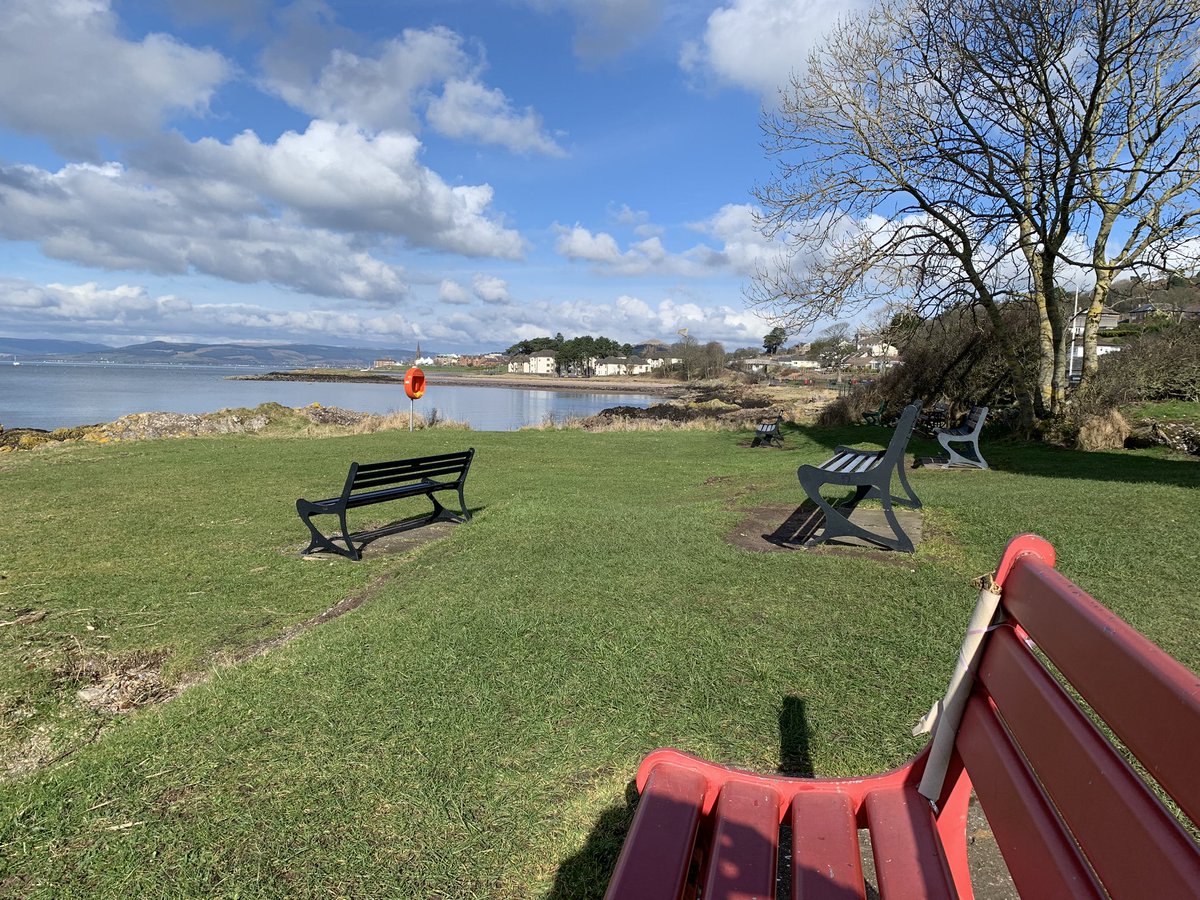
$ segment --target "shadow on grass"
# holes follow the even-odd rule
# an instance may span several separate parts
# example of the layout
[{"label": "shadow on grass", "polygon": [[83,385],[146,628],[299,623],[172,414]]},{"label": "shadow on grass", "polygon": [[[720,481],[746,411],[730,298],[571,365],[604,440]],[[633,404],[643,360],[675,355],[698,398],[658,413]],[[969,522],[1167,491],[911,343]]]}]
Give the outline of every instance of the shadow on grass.
[{"label": "shadow on grass", "polygon": [[[1029,442],[1025,443],[1007,439],[991,438],[986,430],[979,443],[992,469],[1002,472],[1039,477],[1156,484],[1184,487],[1200,487],[1200,459],[1159,457],[1132,451],[1107,451],[1088,452]],[[891,429],[877,426],[820,427],[791,424],[786,433],[823,447],[831,454],[839,446],[875,445],[885,448],[891,436]],[[932,456],[942,450],[937,443],[914,434],[907,447],[907,456]]]},{"label": "shadow on grass", "polygon": [[1136,483],[1148,483],[1184,487],[1200,487],[1200,459],[1176,459],[1150,456],[1132,452],[1086,452],[1040,445],[1021,445],[1010,443],[996,443],[987,456],[994,469],[1015,474],[1061,479],[1074,479]]},{"label": "shadow on grass", "polygon": [[[636,810],[638,794],[634,781],[626,784],[624,804],[610,807],[600,815],[580,851],[560,863],[552,888],[547,896],[551,900],[598,900],[603,897],[613,873]],[[804,699],[790,695],[783,698],[779,716],[780,774],[813,778]],[[790,883],[790,872],[780,871],[780,876]]]}]

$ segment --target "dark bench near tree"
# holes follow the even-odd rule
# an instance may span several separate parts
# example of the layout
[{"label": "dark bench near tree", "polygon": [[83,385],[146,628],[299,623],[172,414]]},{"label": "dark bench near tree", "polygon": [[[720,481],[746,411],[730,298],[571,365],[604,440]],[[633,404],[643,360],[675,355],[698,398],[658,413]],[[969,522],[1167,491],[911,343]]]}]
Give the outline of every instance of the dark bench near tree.
[{"label": "dark bench near tree", "polygon": [[782,447],[782,436],[779,428],[783,421],[783,416],[779,416],[763,418],[758,423],[755,436],[750,447],[757,447],[764,444],[768,445],[772,443]]},{"label": "dark bench near tree", "polygon": [[[911,539],[900,525],[892,505],[915,509],[923,506],[907,481],[904,469],[905,452],[921,406],[916,403],[906,407],[900,417],[887,448],[881,451],[859,450],[838,446],[831,458],[818,466],[802,465],[798,470],[798,478],[808,497],[823,511],[825,519],[822,533],[809,539],[805,546],[814,546],[839,536],[854,536],[897,551],[912,552],[914,548]],[[860,501],[870,498],[881,500],[885,517],[892,531],[892,536],[876,533],[851,522],[844,510],[852,510]],[[854,497],[840,507],[836,507],[820,495],[822,485],[847,486],[856,488]],[[892,494],[892,481],[895,476],[898,480],[906,496],[902,497]]]},{"label": "dark bench near tree", "polygon": [[865,898],[858,832],[868,831],[880,898],[972,898],[965,820],[973,788],[1020,896],[1039,898],[1195,898],[1200,896],[1200,849],[1188,832],[1200,823],[1200,679],[1054,569],[1055,550],[1041,538],[1027,534],[1011,540],[993,577],[986,578],[947,695],[931,710],[932,739],[915,758],[895,771],[862,778],[802,778],[759,774],[715,764],[676,750],[656,750],[642,762],[635,781],[641,798],[607,893],[609,900],[656,900],[700,896],[707,900],[776,896],[781,825],[790,825],[789,861],[792,898]]},{"label": "dark bench near tree", "polygon": [[[424,457],[366,464],[351,463],[341,495],[318,501],[299,499],[296,504],[298,514],[310,531],[312,539],[304,554],[320,548],[357,560],[361,558],[361,551],[353,542],[347,522],[347,511],[354,508],[417,496],[427,496],[435,508],[429,516],[414,523],[406,523],[405,527],[426,524],[443,517],[456,521],[470,520],[470,514],[464,500],[463,489],[475,450],[471,447],[468,451]],[[317,515],[337,515],[345,548],[320,532],[310,519]],[[434,494],[453,490],[458,494],[461,515],[450,515]],[[392,526],[356,535],[360,543],[397,529]]]},{"label": "dark bench near tree", "polygon": [[[948,458],[946,464],[950,466],[965,466],[985,469],[989,467],[979,448],[979,437],[988,412],[988,407],[984,406],[972,408],[961,424],[954,428],[938,427],[933,434],[946,452]],[[950,444],[957,444],[963,446],[963,451],[956,451]]]}]

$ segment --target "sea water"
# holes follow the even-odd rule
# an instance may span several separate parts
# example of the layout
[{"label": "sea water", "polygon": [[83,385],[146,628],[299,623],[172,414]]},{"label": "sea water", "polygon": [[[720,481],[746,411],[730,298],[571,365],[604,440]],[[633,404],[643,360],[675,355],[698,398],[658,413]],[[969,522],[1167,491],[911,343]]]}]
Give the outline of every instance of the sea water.
[{"label": "sea water", "polygon": [[[18,366],[0,364],[0,426],[51,429],[109,422],[124,415],[141,412],[206,413],[225,408],[253,407],[267,401],[297,408],[315,403],[380,414],[409,411],[410,404],[399,378],[395,384],[232,380],[229,376],[254,374],[256,370],[240,367],[38,363],[24,361]],[[528,390],[501,387],[437,386],[435,373],[430,375],[426,395],[415,402],[416,412],[427,416],[436,408],[439,418],[467,422],[474,430],[509,430],[554,419],[588,416],[610,406],[648,406],[655,398],[644,395],[603,392]]]}]

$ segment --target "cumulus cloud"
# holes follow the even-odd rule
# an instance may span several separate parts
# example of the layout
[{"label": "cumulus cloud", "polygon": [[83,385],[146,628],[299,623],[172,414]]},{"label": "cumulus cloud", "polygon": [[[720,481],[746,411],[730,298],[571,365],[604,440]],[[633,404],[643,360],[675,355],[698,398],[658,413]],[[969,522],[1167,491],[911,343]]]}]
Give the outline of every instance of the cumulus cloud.
[{"label": "cumulus cloud", "polygon": [[526,153],[534,152],[554,156],[565,156],[565,151],[543,132],[541,117],[529,107],[518,113],[503,92],[497,89],[491,89],[472,79],[453,79],[447,82],[441,96],[431,101],[427,111],[428,121],[434,129],[445,136],[505,146],[514,151]]},{"label": "cumulus cloud", "polygon": [[520,236],[488,215],[494,192],[488,184],[451,186],[419,162],[420,142],[412,134],[387,131],[373,136],[354,127],[318,120],[311,122],[304,133],[286,132],[273,144],[265,144],[252,132],[243,132],[227,144],[206,138],[192,144],[178,137],[136,157],[140,165],[160,183],[170,184],[182,194],[194,194],[198,188],[211,198],[214,190],[231,201],[238,196],[260,196],[295,211],[306,225],[356,232],[379,232],[404,238],[411,245],[475,256],[519,258],[524,248]]},{"label": "cumulus cloud", "polygon": [[574,43],[575,52],[582,59],[595,61],[618,55],[659,25],[663,17],[664,0],[524,0],[528,5],[541,12],[549,13],[565,11],[579,19]]},{"label": "cumulus cloud", "polygon": [[487,87],[479,78],[485,67],[480,55],[469,51],[461,35],[447,28],[405,29],[401,35],[384,42],[375,55],[359,54],[334,45],[339,40],[350,40],[348,35],[334,33],[331,25],[299,19],[286,36],[263,53],[263,86],[296,108],[322,119],[355,125],[372,132],[392,130],[416,131],[420,123],[419,111],[424,108],[428,124],[439,133],[451,138],[500,145],[516,152],[563,156],[565,151],[544,131],[541,117],[531,107],[519,112],[501,89]]},{"label": "cumulus cloud", "polygon": [[632,243],[623,252],[613,236],[605,232],[594,233],[578,224],[572,227],[558,226],[557,253],[570,260],[591,262],[602,272],[615,275],[637,275],[650,274],[703,277],[724,273],[751,275],[759,261],[778,253],[780,248],[761,234],[755,226],[755,207],[745,204],[727,204],[710,218],[692,225],[692,229],[715,238],[719,247],[702,243],[676,254],[668,251],[659,236],[654,235]]},{"label": "cumulus cloud", "polygon": [[[0,315],[14,332],[45,333],[48,327],[61,336],[107,336],[111,340],[145,340],[154,337],[178,340],[237,341],[310,341],[317,338],[369,344],[381,341],[436,340],[458,348],[498,349],[522,339],[561,331],[565,334],[603,334],[628,342],[651,338],[673,342],[679,329],[685,327],[701,341],[718,340],[732,346],[759,342],[766,323],[750,311],[725,305],[707,306],[688,299],[665,298],[653,303],[628,294],[609,300],[535,301],[519,305],[486,304],[467,310],[450,309],[445,314],[416,321],[398,310],[374,311],[323,307],[276,309],[253,303],[203,303],[172,295],[153,296],[143,286],[126,284],[106,288],[95,283],[41,285],[20,279],[0,278]],[[502,281],[493,278],[492,290],[508,291]],[[480,286],[488,278],[479,275]]]},{"label": "cumulus cloud", "polygon": [[215,187],[205,199],[145,184],[142,178],[118,165],[71,164],[53,173],[30,166],[0,167],[0,204],[6,212],[0,219],[0,235],[11,240],[35,241],[47,256],[106,269],[132,269],[179,274],[193,270],[241,283],[264,281],[315,294],[382,302],[393,301],[407,290],[400,270],[358,249],[349,237],[321,229],[306,228],[262,215],[248,215],[241,197],[220,204],[221,189]]},{"label": "cumulus cloud", "polygon": [[583,260],[602,263],[617,263],[622,259],[622,255],[615,239],[607,233],[594,234],[576,223],[574,227],[561,229],[556,245],[557,252],[569,260]]},{"label": "cumulus cloud", "polygon": [[791,74],[804,66],[808,54],[828,28],[842,16],[866,7],[866,0],[735,0],[731,4],[717,9],[709,16],[704,34],[699,41],[686,44],[680,58],[680,65],[690,73],[708,76],[770,96],[787,83]]},{"label": "cumulus cloud", "polygon": [[488,304],[505,305],[513,302],[508,290],[506,281],[498,277],[476,274],[473,279],[473,291],[476,297]]},{"label": "cumulus cloud", "polygon": [[443,303],[451,305],[468,305],[471,301],[471,295],[466,288],[457,282],[449,279],[443,279],[439,285],[438,298]]},{"label": "cumulus cloud", "polygon": [[46,136],[60,146],[87,147],[98,137],[129,139],[153,134],[169,116],[204,114],[217,87],[231,75],[233,66],[216,50],[192,48],[164,34],[150,34],[138,42],[122,38],[109,0],[8,0],[4,5],[4,26],[0,31],[0,122],[20,131]]},{"label": "cumulus cloud", "polygon": [[420,143],[410,135],[388,133],[371,137],[353,128],[316,121],[302,134],[287,132],[271,145],[247,131],[226,144],[208,138],[192,144],[177,135],[138,154],[138,166],[71,164],[53,172],[27,165],[0,167],[0,236],[36,242],[48,256],[107,269],[137,269],[160,273],[183,273],[193,270],[244,283],[264,281],[323,296],[348,297],[387,305],[407,292],[401,270],[368,253],[382,235],[401,238],[410,245],[474,256],[519,258],[524,250],[521,236],[489,215],[493,191],[487,184],[450,186],[417,161]]},{"label": "cumulus cloud", "polygon": [[387,337],[406,339],[417,333],[407,317],[397,312],[365,312],[343,309],[274,309],[252,304],[196,303],[174,295],[152,296],[143,286],[126,284],[104,288],[96,283],[39,285],[22,279],[0,278],[0,313],[12,329],[44,332],[49,324],[59,334],[108,335],[110,340],[144,340],[152,337],[217,341],[309,341],[317,337],[370,342]]}]

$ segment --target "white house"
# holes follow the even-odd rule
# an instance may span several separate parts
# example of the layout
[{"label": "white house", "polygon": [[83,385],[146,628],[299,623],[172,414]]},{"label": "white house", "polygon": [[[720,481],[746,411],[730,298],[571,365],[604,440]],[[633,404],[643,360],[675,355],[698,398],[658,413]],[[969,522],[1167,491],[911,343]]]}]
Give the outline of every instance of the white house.
[{"label": "white house", "polygon": [[627,361],[624,357],[604,357],[597,361],[595,367],[595,375],[600,376],[624,375],[628,374]]},{"label": "white house", "polygon": [[528,374],[530,370],[529,367],[529,357],[525,355],[518,355],[511,358],[508,363],[507,369],[510,374]]},{"label": "white house", "polygon": [[557,352],[550,350],[542,350],[529,355],[528,361],[530,374],[547,375],[555,374],[557,362]]},{"label": "white house", "polygon": [[793,356],[778,356],[774,358],[774,364],[800,370],[820,369],[820,363],[815,360],[805,359]]},{"label": "white house", "polygon": [[863,332],[856,332],[854,336],[854,343],[856,351],[863,355],[874,357],[892,358],[899,355],[897,348],[883,340],[878,334]]}]

